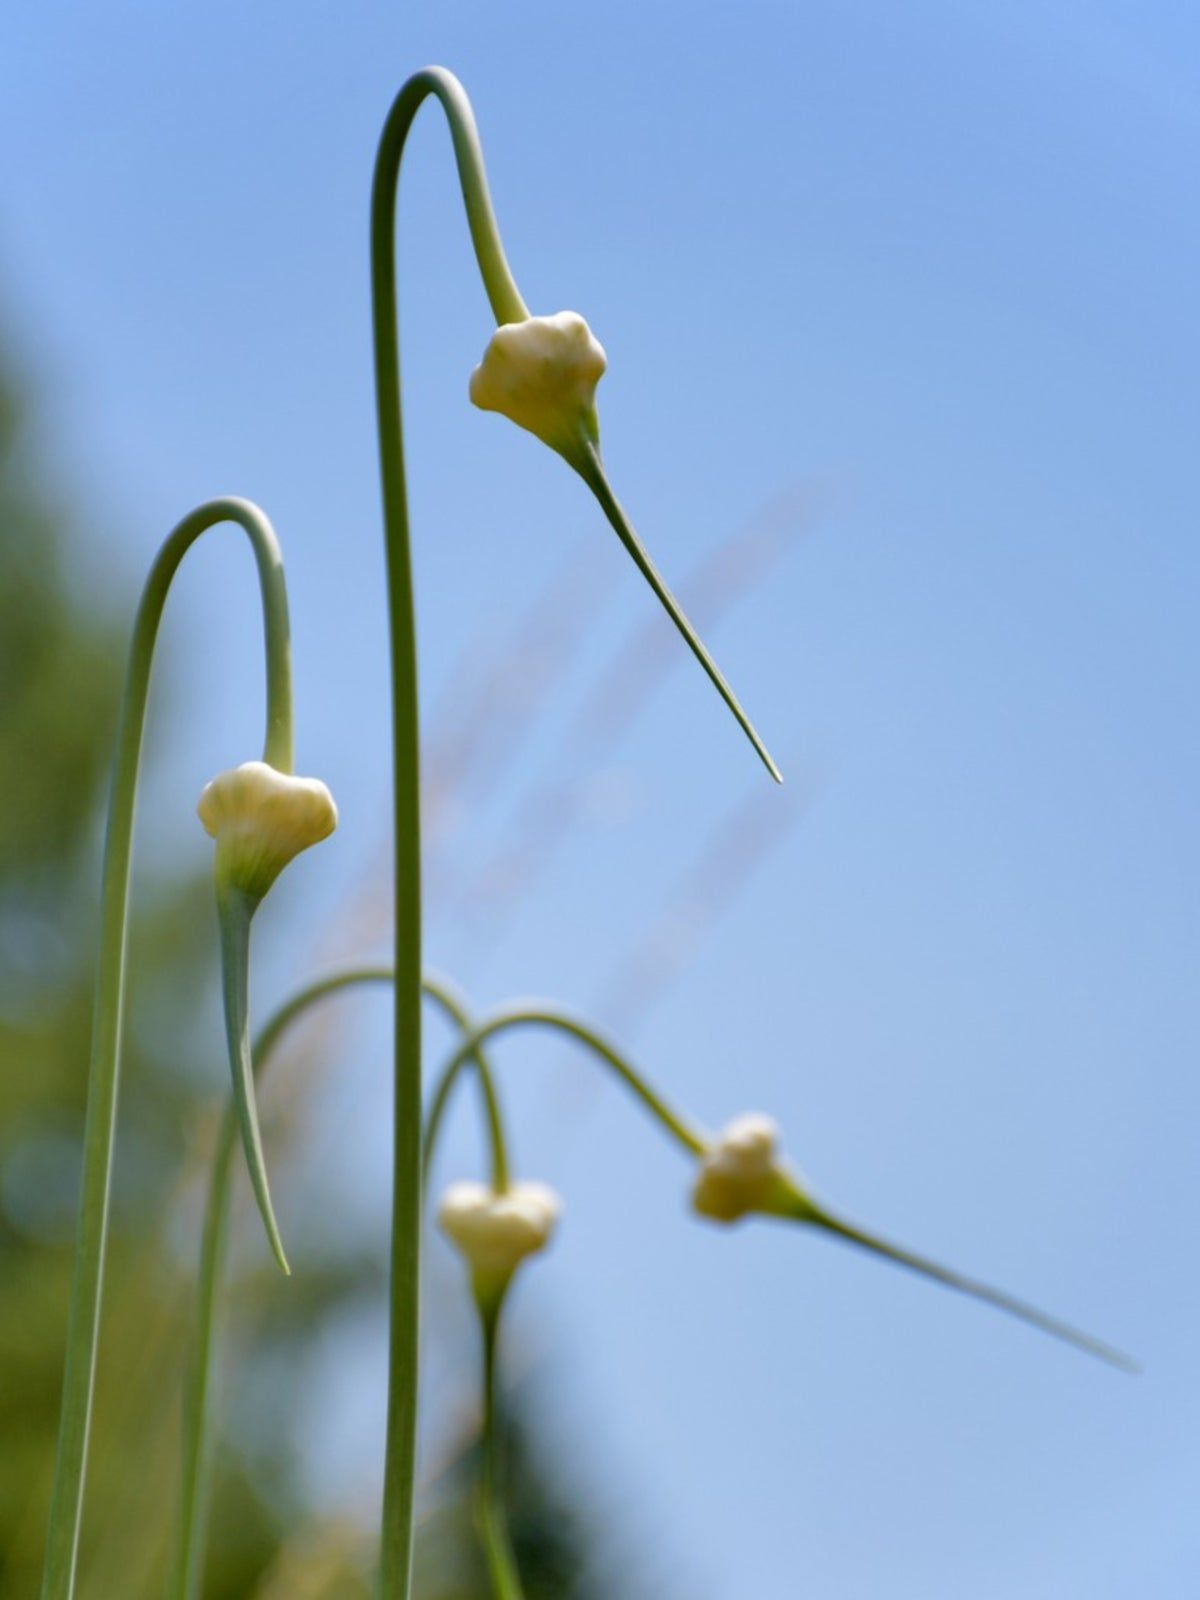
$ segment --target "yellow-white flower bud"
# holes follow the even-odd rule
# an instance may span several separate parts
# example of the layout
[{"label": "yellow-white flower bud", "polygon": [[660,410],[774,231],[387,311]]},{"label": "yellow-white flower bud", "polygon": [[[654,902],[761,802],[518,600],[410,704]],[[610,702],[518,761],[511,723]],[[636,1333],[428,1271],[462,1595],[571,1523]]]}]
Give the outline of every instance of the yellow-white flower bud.
[{"label": "yellow-white flower bud", "polygon": [[250,761],[218,775],[203,789],[197,809],[204,828],[216,840],[216,873],[219,885],[238,889],[255,901],[262,899],[282,869],[300,852],[330,835],[338,824],[337,808],[327,787],[318,780],[284,774],[263,761]]},{"label": "yellow-white flower bud", "polygon": [[459,1182],[447,1188],[438,1210],[438,1222],[444,1233],[458,1248],[476,1275],[495,1280],[507,1280],[523,1259],[544,1249],[552,1236],[561,1210],[561,1200],[551,1188],[537,1182],[519,1182],[501,1193],[477,1182]]},{"label": "yellow-white flower bud", "polygon": [[730,1224],[751,1212],[770,1210],[786,1177],[777,1160],[778,1132],[776,1125],[769,1117],[755,1113],[747,1113],[736,1118],[721,1132],[702,1159],[692,1192],[692,1205],[696,1212],[712,1220]]},{"label": "yellow-white flower bud", "polygon": [[469,397],[478,408],[502,413],[572,461],[588,443],[598,444],[599,430],[595,407],[595,389],[607,366],[605,352],[592,334],[585,320],[575,312],[565,311],[549,316],[534,316],[498,327],[470,380]]}]

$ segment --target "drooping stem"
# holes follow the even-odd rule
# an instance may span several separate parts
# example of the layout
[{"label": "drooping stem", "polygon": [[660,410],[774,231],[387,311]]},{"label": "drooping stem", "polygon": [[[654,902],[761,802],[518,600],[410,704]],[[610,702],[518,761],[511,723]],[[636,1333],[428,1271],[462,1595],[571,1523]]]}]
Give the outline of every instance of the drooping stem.
[{"label": "drooping stem", "polygon": [[[222,1119],[211,1170],[203,1227],[192,1351],[184,1399],[180,1509],[168,1595],[170,1600],[197,1600],[201,1592],[209,1460],[210,1394],[216,1336],[219,1291],[225,1268],[234,1155],[239,1132],[234,1107],[228,1107]],[[261,1030],[252,1049],[253,1072],[261,1078],[284,1034],[315,1005],[345,990],[361,986],[392,983],[395,974],[390,966],[364,966],[337,971],[308,984],[277,1009]],[[508,1162],[502,1122],[492,1072],[481,1048],[471,1056],[481,1090],[490,1145],[494,1188],[507,1187]],[[425,997],[437,1005],[462,1034],[472,1032],[472,1019],[455,989],[442,977],[426,973],[422,986]]]},{"label": "drooping stem", "polygon": [[[497,1194],[508,1190],[510,1174],[507,1140],[494,1075],[482,1046],[472,1048],[470,1057],[479,1087],[484,1115],[491,1169],[491,1187]],[[463,999],[444,977],[425,972],[422,983],[424,995],[436,1004],[465,1039],[474,1033],[476,1024]],[[433,1153],[428,1141],[437,1134],[432,1108],[426,1119],[426,1132],[423,1136],[423,1164],[426,1177]]]},{"label": "drooping stem", "polygon": [[[956,1291],[990,1305],[1054,1337],[1125,1371],[1138,1371],[1138,1364],[1124,1352],[1000,1289],[954,1271],[849,1222],[799,1187],[789,1174],[768,1214],[815,1227]],[[609,1066],[674,1140],[691,1155],[703,1157],[709,1148],[706,1139],[675,1113],[608,1041],[574,1016],[553,1007],[522,1005],[498,1010],[467,1034],[442,1069],[432,1099],[426,1134],[427,1153],[432,1148],[454,1084],[472,1051],[503,1032],[529,1025],[552,1028],[580,1042]]]},{"label": "drooping stem", "polygon": [[[611,1043],[591,1027],[565,1011],[546,1006],[519,1005],[496,1012],[466,1033],[439,1074],[429,1106],[424,1141],[427,1176],[452,1091],[463,1067],[488,1040],[514,1028],[530,1026],[553,1029],[580,1044],[609,1068],[668,1134],[693,1157],[703,1155],[707,1147],[704,1138],[678,1115]],[[481,1540],[496,1600],[522,1600],[523,1592],[507,1526],[500,1475],[500,1442],[496,1399],[497,1395],[499,1330],[505,1295],[503,1290],[493,1298],[480,1298],[477,1284],[477,1303],[481,1323],[484,1399],[478,1513]]]},{"label": "drooping stem", "polygon": [[449,122],[473,244],[493,312],[499,322],[522,321],[529,315],[505,259],[492,207],[476,127],[465,93],[452,75],[437,68],[416,74],[401,89],[386,120],[376,161],[371,208],[371,258],[373,338],[387,571],[393,734],[395,915],[394,1165],[390,1293],[389,1371],[380,1573],[382,1600],[409,1600],[411,1578],[418,1363],[421,1159],[420,1001],[421,937],[419,747],[416,646],[400,380],[395,235],[398,177],[406,141],[417,110],[430,94],[440,101]]},{"label": "drooping stem", "polygon": [[505,1514],[500,1455],[501,1447],[497,1401],[499,1331],[505,1296],[502,1292],[491,1305],[480,1308],[483,1378],[483,1413],[480,1446],[481,1456],[478,1495],[478,1517],[482,1544],[496,1600],[523,1600],[523,1591]]},{"label": "drooping stem", "polygon": [[[430,95],[440,102],[448,120],[473,246],[496,323],[522,323],[530,316],[508,266],[497,228],[473,114],[461,84],[442,68],[428,68],[410,77],[393,103],[381,137],[372,189],[371,244],[373,341],[386,551],[393,726],[396,971],[393,1219],[391,1261],[388,1411],[381,1546],[382,1600],[409,1600],[415,1463],[421,1181],[419,1165],[421,928],[417,663],[400,380],[395,233],[399,171],[407,138],[418,109]],[[594,450],[582,469],[619,536],[777,781],[780,774],[729,687],[658,573],[608,487]]]},{"label": "drooping stem", "polygon": [[629,1061],[602,1035],[567,1011],[552,1006],[522,1004],[496,1010],[466,1035],[442,1068],[432,1098],[425,1132],[426,1160],[436,1143],[439,1129],[452,1090],[464,1065],[488,1040],[516,1028],[533,1027],[550,1029],[574,1040],[599,1059],[627,1087],[666,1133],[692,1157],[703,1156],[709,1147],[703,1135],[675,1112]]},{"label": "drooping stem", "polygon": [[183,519],[160,548],[144,587],[134,626],[119,716],[104,855],[100,941],[96,976],[78,1231],[72,1283],[62,1408],[42,1586],[42,1600],[68,1600],[74,1594],[100,1322],[125,999],[130,870],[141,752],[155,645],[167,594],[178,566],[194,541],[215,524],[230,521],[242,526],[253,547],[261,590],[266,644],[267,708],[263,760],[288,773],[293,761],[291,670],[287,600],[279,544],[265,515],[248,501],[226,498],[205,503]]}]

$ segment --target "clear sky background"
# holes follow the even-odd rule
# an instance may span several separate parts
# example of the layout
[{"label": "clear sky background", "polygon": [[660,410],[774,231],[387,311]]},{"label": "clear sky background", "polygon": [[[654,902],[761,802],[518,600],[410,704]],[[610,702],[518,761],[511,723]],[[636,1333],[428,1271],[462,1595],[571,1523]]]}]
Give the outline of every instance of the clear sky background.
[{"label": "clear sky background", "polygon": [[[952,3],[351,5],[48,4],[7,7],[0,77],[2,288],[6,323],[40,388],[47,442],[88,535],[80,579],[127,608],[156,542],[194,501],[235,491],[269,509],[289,556],[298,662],[300,766],[332,784],[344,827],[264,913],[263,1003],[310,964],[347,894],[377,867],[387,808],[385,638],[368,336],[366,213],[374,137],[407,72],[434,59],[457,70],[475,98],[509,257],[533,308],[582,310],[609,351],[600,410],[611,475],[669,576],[679,576],[780,496],[820,488],[810,526],[713,636],[715,651],[804,798],[794,825],[630,1043],[673,1097],[712,1125],[749,1106],[776,1114],[796,1160],[832,1202],[915,1246],[1029,1296],[1138,1353],[1146,1373],[1128,1380],[980,1308],[821,1240],[763,1225],[715,1235],[686,1219],[681,1161],[560,1049],[504,1050],[522,1169],[562,1187],[569,1207],[557,1250],[522,1289],[517,1323],[554,1366],[555,1430],[684,1593],[710,1599],[1184,1600],[1200,1587],[1200,1296],[1196,1287],[1197,1065],[1197,328],[1200,21],[1184,3]],[[553,575],[586,570],[573,653],[540,731],[452,846],[449,868],[475,870],[564,752],[586,688],[654,606],[579,484],[538,444],[466,404],[465,383],[491,329],[466,242],[444,128],[429,109],[414,139],[402,194],[403,319],[425,699],[437,706],[465,657],[502,639]],[[485,959],[478,912],[432,923],[431,954],[491,1003],[519,991],[596,1001],[720,822],[768,785],[696,667],[664,632],[674,667],[589,792],[595,804]],[[147,849],[205,860],[193,800],[212,772],[254,754],[262,705],[251,566],[233,536],[197,554],[172,614],[177,721],[161,727]],[[377,1001],[339,1078],[313,1159],[357,1219],[382,1229],[387,1177],[384,1007]],[[309,1429],[331,1497],[372,1493],[381,1441],[382,1328],[374,1318],[325,1351]],[[477,1141],[465,1133],[445,1170],[470,1171]],[[303,1204],[299,1179],[282,1190],[284,1232]]]}]

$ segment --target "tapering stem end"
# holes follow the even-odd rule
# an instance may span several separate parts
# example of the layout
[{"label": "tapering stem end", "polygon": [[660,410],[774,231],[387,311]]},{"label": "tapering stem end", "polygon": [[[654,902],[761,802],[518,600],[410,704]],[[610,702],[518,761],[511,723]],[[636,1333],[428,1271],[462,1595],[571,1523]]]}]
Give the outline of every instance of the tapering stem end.
[{"label": "tapering stem end", "polygon": [[236,1111],[252,1187],[272,1252],[284,1275],[291,1274],[271,1200],[257,1110],[249,1032],[249,973],[250,925],[257,902],[239,891],[226,889],[218,898],[225,1023]]}]

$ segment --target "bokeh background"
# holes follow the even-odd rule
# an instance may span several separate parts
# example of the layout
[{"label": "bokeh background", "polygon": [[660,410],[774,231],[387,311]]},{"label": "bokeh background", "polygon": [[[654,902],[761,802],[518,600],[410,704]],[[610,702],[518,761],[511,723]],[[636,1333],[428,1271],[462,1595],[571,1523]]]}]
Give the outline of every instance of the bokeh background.
[{"label": "bokeh background", "polygon": [[[521,1169],[565,1191],[566,1225],[513,1305],[509,1400],[521,1443],[521,1541],[536,1595],[1019,1600],[1193,1596],[1200,1578],[1200,1304],[1195,1275],[1197,1081],[1196,426],[1200,21],[1171,2],[637,5],[13,5],[1,62],[0,759],[0,1051],[0,1595],[34,1593],[57,1403],[85,1054],[102,789],[123,630],[156,543],[194,501],[232,491],[265,505],[289,557],[297,654],[300,766],[331,783],[344,821],[333,842],[292,869],[260,919],[259,1011],[328,959],[387,951],[387,792],[385,633],[368,332],[366,213],[375,135],[398,82],[429,59],[456,69],[475,98],[510,260],[535,310],[581,309],[609,350],[600,411],[613,481],[788,772],[775,793],[575,480],[537,443],[465,404],[465,381],[489,334],[439,117],[423,112],[401,188],[402,313],[427,728],[429,955],[484,1004],[534,992],[589,1006],[676,1099],[711,1125],[748,1106],[772,1111],[817,1189],[853,1216],[1041,1302],[1139,1354],[1145,1374],[1127,1380],[994,1314],[830,1243],[765,1225],[719,1235],[688,1220],[682,1164],[588,1064],[541,1040],[500,1051]],[[169,615],[140,838],[136,978],[84,1593],[94,1599],[159,1593],[199,1174],[223,1087],[205,841],[192,810],[208,776],[256,753],[262,700],[253,568],[232,531],[191,556]],[[294,1284],[278,1283],[246,1207],[221,1397],[224,1432],[211,1596],[362,1594],[383,1435],[388,1008],[379,996],[329,1011],[263,1097]],[[438,1245],[430,1255],[425,1595],[479,1594],[466,1501],[474,1411],[472,1334],[455,1265]],[[480,1142],[464,1097],[441,1173],[475,1174]]]}]

